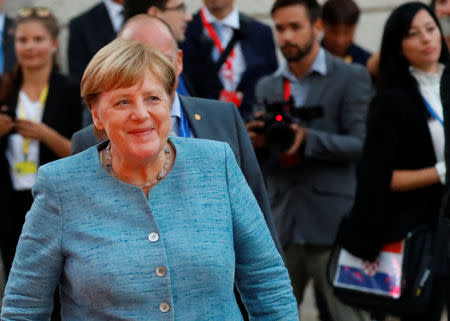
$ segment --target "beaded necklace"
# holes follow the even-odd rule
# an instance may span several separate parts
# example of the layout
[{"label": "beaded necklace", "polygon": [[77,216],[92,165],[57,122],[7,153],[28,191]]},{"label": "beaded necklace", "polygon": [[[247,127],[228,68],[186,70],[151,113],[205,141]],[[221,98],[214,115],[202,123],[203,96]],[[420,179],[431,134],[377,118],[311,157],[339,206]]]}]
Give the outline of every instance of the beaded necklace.
[{"label": "beaded necklace", "polygon": [[[142,188],[149,188],[155,185],[167,175],[170,167],[172,163],[172,154],[170,148],[167,143],[164,147],[165,157],[165,162],[163,167],[159,173],[152,179],[144,184],[136,185]],[[116,174],[112,166],[111,145],[110,142],[107,147],[101,151],[101,161],[102,165],[108,172],[112,176],[118,179],[120,179]]]}]

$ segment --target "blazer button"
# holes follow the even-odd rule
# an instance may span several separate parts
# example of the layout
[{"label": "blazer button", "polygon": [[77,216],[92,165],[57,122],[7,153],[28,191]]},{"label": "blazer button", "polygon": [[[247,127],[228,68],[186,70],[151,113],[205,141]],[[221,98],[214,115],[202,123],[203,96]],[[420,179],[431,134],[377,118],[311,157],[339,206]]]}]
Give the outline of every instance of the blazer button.
[{"label": "blazer button", "polygon": [[156,269],[156,275],[160,277],[164,277],[166,275],[167,271],[167,269],[163,266],[158,266]]},{"label": "blazer button", "polygon": [[149,241],[155,243],[153,242],[157,242],[159,239],[159,234],[155,232],[153,232],[149,234],[148,237]]},{"label": "blazer button", "polygon": [[170,309],[170,304],[165,302],[162,302],[159,307],[160,311],[165,313],[169,311]]}]

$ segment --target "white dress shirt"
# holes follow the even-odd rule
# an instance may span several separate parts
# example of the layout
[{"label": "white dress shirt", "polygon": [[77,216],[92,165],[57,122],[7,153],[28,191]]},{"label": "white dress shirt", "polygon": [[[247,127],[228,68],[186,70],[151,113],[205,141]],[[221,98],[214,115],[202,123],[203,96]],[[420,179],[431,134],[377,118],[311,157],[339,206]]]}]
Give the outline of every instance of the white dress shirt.
[{"label": "white dress shirt", "polygon": [[[23,136],[19,134],[11,134],[8,139],[8,145],[6,151],[6,155],[10,168],[10,174],[13,189],[17,191],[24,190],[28,190],[32,188],[35,182],[37,173],[33,173],[24,175],[17,174],[14,170],[14,165],[27,160],[32,162],[39,166],[39,140],[31,140],[29,146],[28,157],[25,159],[23,147]],[[18,103],[23,107],[26,119],[32,120],[37,122],[41,122],[43,111],[40,101],[31,101],[24,91],[20,91],[19,96]],[[19,114],[19,108],[17,108],[16,117],[22,117]]]},{"label": "white dress shirt", "polygon": [[[221,40],[222,48],[225,49],[232,38],[233,34],[233,29],[240,29],[239,16],[238,8],[235,6],[230,14],[223,19],[220,20],[213,16],[209,10],[205,6],[203,7],[205,14],[206,20],[215,28]],[[226,68],[226,64],[224,63],[220,71],[219,77],[225,90],[230,91],[235,91],[237,88],[244,72],[246,68],[246,62],[239,42],[238,41],[234,47],[235,55],[232,60],[233,76],[232,81],[224,76],[224,69]],[[212,53],[212,58],[215,62],[219,59],[220,55],[219,49],[215,47]],[[217,31],[217,25],[220,25],[220,35]],[[207,34],[206,29],[205,32]]]},{"label": "white dress shirt", "polygon": [[123,13],[123,6],[111,0],[103,0],[104,3],[111,21],[115,32],[118,33],[124,21]]},{"label": "white dress shirt", "polygon": [[[410,71],[413,76],[418,82],[420,92],[440,119],[443,120],[443,108],[440,95],[440,83],[444,67],[443,65],[439,65],[438,72],[434,73],[425,72],[413,67],[410,67]],[[432,117],[428,121],[428,125],[430,132],[437,162],[444,161],[444,144],[445,146],[444,127],[436,118]]]}]

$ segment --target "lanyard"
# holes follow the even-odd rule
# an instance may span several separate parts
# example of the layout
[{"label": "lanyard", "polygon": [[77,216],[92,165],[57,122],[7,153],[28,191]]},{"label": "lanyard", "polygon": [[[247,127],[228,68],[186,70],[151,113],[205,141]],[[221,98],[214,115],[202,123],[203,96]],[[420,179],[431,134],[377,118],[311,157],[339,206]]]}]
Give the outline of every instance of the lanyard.
[{"label": "lanyard", "polygon": [[[49,87],[50,86],[46,85],[41,92],[39,99],[40,107],[39,107],[41,112],[44,107],[48,95]],[[28,157],[29,151],[29,147],[31,140],[31,139],[24,137],[23,138],[23,147],[22,145],[23,152],[25,159]],[[19,98],[18,107],[18,113],[19,119],[26,119],[26,113],[22,103],[20,99]],[[39,121],[40,116],[40,112],[31,120],[38,121]]]},{"label": "lanyard", "polygon": [[[216,31],[212,25],[207,21],[205,11],[205,7],[202,7],[200,13],[202,22],[204,27],[208,34],[212,39],[214,44],[218,50],[220,54],[222,54],[224,50],[220,39]],[[225,63],[224,77],[231,81],[233,80],[233,69],[232,62],[235,56],[235,49],[233,49],[230,54]]]},{"label": "lanyard", "polygon": [[441,125],[444,125],[443,119],[440,118],[434,110],[424,96],[423,99],[428,110],[433,117],[441,123]]},{"label": "lanyard", "polygon": [[284,100],[287,101],[290,99],[291,95],[291,89],[289,80],[286,78],[284,78]]},{"label": "lanyard", "polygon": [[289,79],[285,78],[284,79],[284,100],[289,103],[287,103],[285,108],[289,111],[291,106],[290,106],[289,102],[291,98],[291,88]]},{"label": "lanyard", "polygon": [[188,121],[184,114],[182,107],[180,105],[180,113],[179,132],[179,136],[181,137],[190,138],[191,136]]}]

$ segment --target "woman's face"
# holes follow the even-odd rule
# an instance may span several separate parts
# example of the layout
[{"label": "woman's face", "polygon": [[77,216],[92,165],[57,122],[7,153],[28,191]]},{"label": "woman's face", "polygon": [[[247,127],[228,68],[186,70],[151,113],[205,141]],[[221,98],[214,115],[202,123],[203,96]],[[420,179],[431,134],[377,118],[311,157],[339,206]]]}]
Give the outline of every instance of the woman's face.
[{"label": "woman's face", "polygon": [[435,11],[438,18],[440,18],[444,16],[449,16],[450,14],[450,0],[437,0],[435,3]]},{"label": "woman's face", "polygon": [[143,80],[132,86],[127,88],[120,88],[102,92],[92,106],[92,116],[96,128],[100,130],[105,130],[111,142],[111,147],[115,153],[119,153],[123,158],[132,161],[143,162],[151,160],[158,155],[166,143],[171,124],[170,117],[170,110],[171,102],[169,97],[159,79],[155,77],[152,72],[147,72]]},{"label": "woman's face", "polygon": [[53,39],[51,35],[42,23],[38,21],[28,21],[17,26],[15,33],[15,49],[18,61],[22,68],[43,68],[53,64],[53,54],[56,50],[58,46],[58,42],[57,39]]},{"label": "woman's face", "polygon": [[441,34],[436,23],[430,14],[424,9],[418,11],[413,20],[407,35],[402,41],[402,53],[411,65],[422,70],[432,72],[436,70],[439,58],[441,54]]}]

